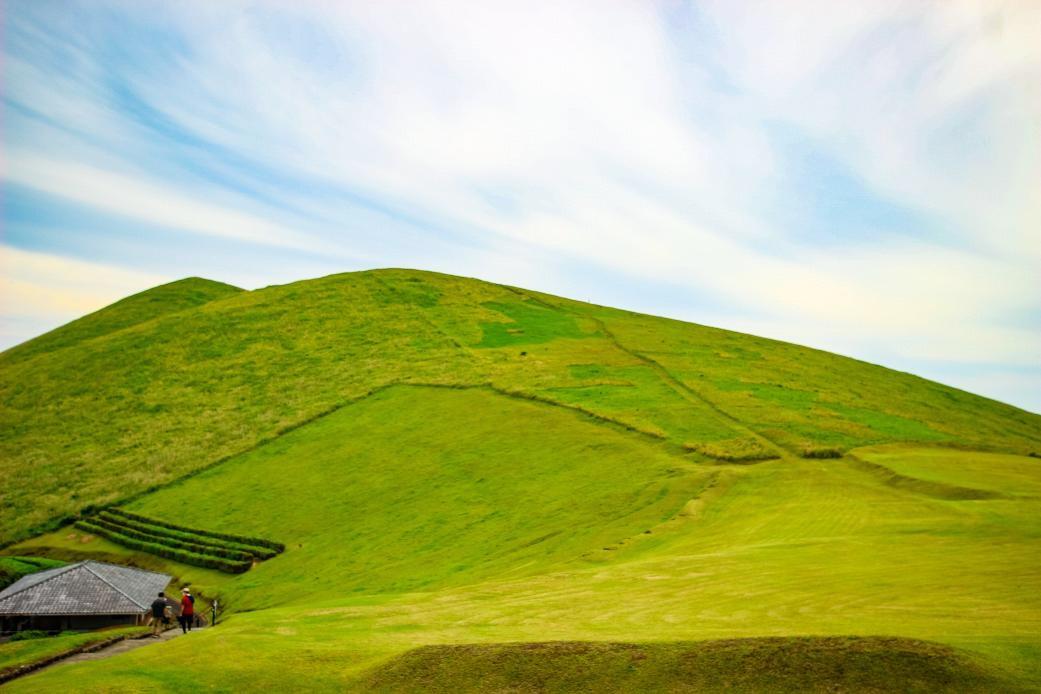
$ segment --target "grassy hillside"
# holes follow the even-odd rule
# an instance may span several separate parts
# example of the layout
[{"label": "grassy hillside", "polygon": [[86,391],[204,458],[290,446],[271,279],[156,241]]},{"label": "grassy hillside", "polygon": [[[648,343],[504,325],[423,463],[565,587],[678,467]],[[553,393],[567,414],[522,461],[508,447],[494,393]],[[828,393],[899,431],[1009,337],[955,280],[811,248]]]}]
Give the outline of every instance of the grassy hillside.
[{"label": "grassy hillside", "polygon": [[[1041,688],[1041,544],[1041,466],[1034,458],[905,445],[867,448],[839,460],[782,459],[749,466],[697,463],[660,441],[573,412],[488,391],[399,386],[375,394],[215,468],[140,498],[129,507],[135,512],[238,532],[261,532],[287,542],[287,552],[239,577],[176,564],[159,565],[206,596],[217,595],[235,614],[224,626],[174,650],[46,674],[36,686],[74,686],[78,677],[130,691],[157,681],[174,690],[187,685],[176,660],[203,649],[222,661],[208,682],[219,690],[232,692],[242,677],[276,686],[365,690],[374,680],[408,690],[426,690],[430,664],[400,669],[395,660],[419,645],[544,641],[681,642],[720,638],[894,635],[946,644],[969,653],[978,665],[952,678],[1007,677],[1007,690]],[[82,533],[61,531],[19,545],[17,552],[139,560],[138,554]],[[669,648],[648,653],[650,673],[666,689],[690,684]],[[973,489],[1000,489],[1016,478],[1016,493],[985,499],[943,498],[929,486],[973,482]],[[464,668],[440,672],[446,687],[482,681],[466,659],[448,659]],[[524,650],[507,655],[521,683],[550,666],[522,660]],[[940,678],[921,685],[939,690],[994,691],[994,687],[963,687]],[[893,485],[864,461],[913,481],[922,485]],[[901,648],[870,657],[881,662],[904,662]],[[912,662],[891,672],[896,682],[923,664]],[[725,659],[718,665],[729,678],[741,666]],[[771,682],[753,678],[741,686],[752,691]],[[803,688],[781,677],[777,688]],[[615,673],[610,657],[603,673]]]},{"label": "grassy hillside", "polygon": [[[404,592],[529,572],[571,560],[653,527],[674,516],[714,478],[712,472],[675,459],[657,447],[564,410],[484,391],[399,386],[379,393],[184,482],[167,487],[128,506],[130,510],[192,523],[216,521],[223,530],[245,528],[287,543],[286,554],[222,585],[225,598],[241,608],[332,598],[351,593]],[[306,504],[286,504],[287,499],[308,500]]]},{"label": "grassy hillside", "polygon": [[[886,483],[851,459],[774,461],[752,466],[656,467],[670,454],[633,433],[611,432],[588,448],[567,444],[535,470],[508,472],[527,458],[545,461],[545,452],[524,444],[560,436],[541,415],[519,417],[515,407],[536,407],[484,392],[398,388],[339,411],[339,422],[317,422],[286,437],[283,447],[258,451],[138,500],[134,509],[156,515],[218,523],[226,531],[280,527],[290,543],[284,555],[238,577],[175,564],[162,567],[194,585],[203,599],[216,594],[236,612],[222,626],[158,651],[26,678],[24,687],[76,688],[83,681],[119,690],[186,687],[193,677],[176,664],[202,651],[223,664],[207,681],[217,691],[277,686],[361,690],[377,681],[409,692],[427,689],[431,661],[398,661],[412,648],[442,644],[565,641],[666,643],[770,636],[780,638],[770,662],[779,667],[792,656],[821,666],[820,688],[840,669],[851,677],[873,661],[874,685],[888,671],[892,687],[908,687],[910,671],[941,667],[920,688],[941,691],[1041,690],[1041,562],[1041,475],[1033,459],[907,447],[907,459],[940,458],[961,477],[974,468],[974,487],[1023,474],[1016,499],[951,500]],[[649,647],[648,661],[626,676],[648,676],[665,690],[737,677],[745,690],[805,690],[805,681],[776,668],[750,669],[741,649],[710,649],[713,666],[692,679],[675,650],[694,645]],[[920,646],[921,653],[945,653],[941,661],[918,662],[902,643],[876,642],[862,666],[805,651],[796,637],[882,634],[938,642],[969,654],[949,662],[943,646]],[[547,654],[519,649],[505,655],[518,688],[540,672],[561,670],[556,686],[591,664],[591,691],[612,691],[597,677],[615,672],[618,662],[589,656],[548,665]],[[482,411],[493,421],[514,421],[501,445],[485,444],[470,461],[442,448],[467,412]],[[19,550],[135,559],[133,552],[81,534],[61,532],[26,542]],[[461,660],[450,650],[435,682],[470,687],[488,667],[480,649]],[[657,507],[636,493],[647,481],[667,487],[675,500],[694,494],[678,511],[667,493]],[[557,424],[582,439],[599,426]],[[432,406],[446,418],[432,417],[422,404],[428,391],[440,398]],[[391,411],[400,421],[372,429],[374,419]],[[636,460],[653,463],[638,474],[619,474]],[[388,455],[385,435],[407,435]],[[474,482],[496,472],[496,492]],[[599,472],[578,490],[567,483],[587,478],[591,467]],[[990,677],[1007,678],[1007,686],[986,686]],[[523,490],[541,480],[537,500]],[[550,527],[561,533],[536,543]],[[373,477],[357,490],[351,482]]]},{"label": "grassy hillside", "polygon": [[792,454],[834,453],[861,445],[904,441],[939,442],[1020,453],[1041,450],[1041,416],[870,364],[770,340],[609,309],[466,279],[430,273],[388,270],[340,275],[248,292],[193,279],[154,290],[181,310],[161,311],[139,295],[0,355],[0,475],[14,481],[0,506],[0,543],[27,536],[84,507],[116,501],[240,453],[376,389],[395,383],[489,384],[498,389],[572,407],[717,460],[753,460]]},{"label": "grassy hillside", "polygon": [[815,350],[458,278],[401,270],[342,275],[229,296],[26,359],[0,356],[4,422],[0,466],[11,473],[1,508],[5,538],[26,537],[57,516],[91,504],[122,500],[125,510],[179,525],[282,541],[286,551],[236,576],[130,550],[74,527],[27,538],[7,550],[10,554],[116,560],[165,571],[192,585],[204,604],[216,595],[227,610],[220,627],[108,660],[56,668],[9,684],[10,690],[183,691],[198,685],[198,673],[181,665],[207,655],[206,686],[229,693],[242,686],[339,691],[616,690],[619,682],[648,691],[916,691],[1041,691],[1041,460],[1023,455],[1041,448],[1041,417],[917,378]]}]

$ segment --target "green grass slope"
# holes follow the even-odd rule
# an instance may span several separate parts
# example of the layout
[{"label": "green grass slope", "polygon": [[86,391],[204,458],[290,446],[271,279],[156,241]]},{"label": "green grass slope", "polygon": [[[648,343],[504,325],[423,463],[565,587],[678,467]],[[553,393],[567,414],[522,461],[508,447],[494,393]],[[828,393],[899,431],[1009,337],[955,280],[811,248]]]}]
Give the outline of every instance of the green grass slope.
[{"label": "green grass slope", "polygon": [[286,543],[286,553],[237,578],[220,579],[223,599],[241,609],[335,598],[356,593],[398,593],[466,583],[493,576],[524,575],[581,557],[672,519],[715,478],[713,472],[681,460],[627,432],[606,428],[578,413],[480,389],[456,389],[398,386],[380,392],[217,467],[139,499],[127,509],[158,517],[210,523],[231,531],[246,528]]},{"label": "green grass slope", "polygon": [[[182,665],[206,654],[206,686],[217,692],[269,687],[314,691],[604,690],[614,683],[647,690],[1041,691],[1041,460],[1025,455],[1041,448],[1041,417],[911,376],[816,350],[455,277],[408,271],[378,271],[341,275],[226,296],[32,356],[0,355],[0,471],[5,481],[0,524],[10,555],[121,561],[169,573],[228,610],[217,628],[107,660],[59,667],[6,684],[13,691],[186,691],[198,686],[198,673]],[[130,512],[176,525],[281,541],[286,551],[241,574],[223,573],[128,549],[76,527],[38,534],[62,514],[117,500]]]},{"label": "green grass slope", "polygon": [[[1008,685],[962,691],[1041,690],[1041,466],[1035,458],[906,445],[862,449],[842,460],[782,459],[749,466],[700,463],[664,442],[561,407],[480,389],[397,386],[363,398],[255,450],[132,502],[132,511],[230,532],[258,532],[286,542],[286,552],[239,577],[171,563],[149,564],[191,582],[201,596],[217,596],[234,613],[224,625],[165,651],[28,678],[25,685],[76,689],[78,681],[114,691],[180,690],[189,685],[177,660],[204,651],[222,664],[207,680],[217,691],[233,691],[241,680],[315,690],[370,689],[374,668],[391,668],[386,685],[422,692],[429,683],[427,665],[399,669],[396,659],[414,647],[554,640],[663,643],[770,636],[793,642],[770,651],[779,659],[800,654],[798,636],[890,635],[935,642],[970,653],[980,669],[944,671],[920,685],[956,691],[977,675],[1007,678]],[[694,683],[743,682],[744,689],[766,688],[767,680],[740,679],[741,664],[727,660],[695,675],[681,667],[686,657],[649,646],[647,675],[664,688]],[[82,533],[61,531],[20,544],[11,551],[139,562],[138,554]],[[896,689],[918,683],[907,672],[932,665],[903,660],[902,644],[893,651],[851,656],[879,662],[862,688],[832,678],[843,657],[832,651],[818,685],[837,681],[851,691],[872,691],[887,670]],[[541,653],[519,650],[503,655],[520,684],[549,668]],[[1011,479],[1016,493],[981,499],[936,497],[931,483],[1007,491]],[[559,663],[564,675],[615,673],[616,657]],[[463,687],[473,674],[468,659],[448,659],[442,681]],[[890,484],[863,460],[921,482],[924,486]],[[495,670],[484,659],[477,673]]]},{"label": "green grass slope", "polygon": [[482,385],[575,409],[688,450],[692,456],[734,461],[839,451],[862,445],[909,441],[937,442],[1020,453],[1041,449],[1041,417],[909,375],[806,348],[730,332],[594,306],[474,280],[417,271],[387,270],[339,275],[247,292],[201,280],[188,280],[151,291],[181,296],[166,313],[138,295],[0,355],[0,475],[11,481],[0,506],[0,543],[23,538],[87,506],[114,502],[229,458],[377,389],[395,383]]}]

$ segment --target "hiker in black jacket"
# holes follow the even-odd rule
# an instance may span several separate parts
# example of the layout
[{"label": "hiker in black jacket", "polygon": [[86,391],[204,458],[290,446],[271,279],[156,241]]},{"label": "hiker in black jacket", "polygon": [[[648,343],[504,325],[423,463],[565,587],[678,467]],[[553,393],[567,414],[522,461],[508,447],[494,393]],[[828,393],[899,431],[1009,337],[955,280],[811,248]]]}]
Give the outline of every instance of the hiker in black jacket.
[{"label": "hiker in black jacket", "polygon": [[169,606],[169,602],[164,592],[159,592],[157,598],[151,605],[151,615],[152,637],[159,638],[167,621],[166,611]]}]

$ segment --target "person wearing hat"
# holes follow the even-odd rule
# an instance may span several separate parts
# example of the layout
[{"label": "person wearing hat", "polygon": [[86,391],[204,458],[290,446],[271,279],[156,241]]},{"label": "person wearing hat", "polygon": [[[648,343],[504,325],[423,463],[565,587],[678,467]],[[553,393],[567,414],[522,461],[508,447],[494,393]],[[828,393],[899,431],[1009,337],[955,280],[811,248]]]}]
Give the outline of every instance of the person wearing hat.
[{"label": "person wearing hat", "polygon": [[179,620],[183,633],[190,631],[194,620],[194,597],[192,596],[188,587],[182,588],[181,610]]}]

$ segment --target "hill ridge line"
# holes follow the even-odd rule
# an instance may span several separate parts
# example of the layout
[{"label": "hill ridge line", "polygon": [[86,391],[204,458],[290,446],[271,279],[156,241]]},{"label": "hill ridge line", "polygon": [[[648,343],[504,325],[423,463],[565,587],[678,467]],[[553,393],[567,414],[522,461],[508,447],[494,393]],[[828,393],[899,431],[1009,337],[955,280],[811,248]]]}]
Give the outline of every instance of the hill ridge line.
[{"label": "hill ridge line", "polygon": [[[473,354],[472,350],[463,345],[458,339],[432,320],[421,307],[416,313],[424,323],[442,335],[475,363],[477,362]],[[372,275],[376,282],[392,293],[400,295],[398,289],[384,280],[379,274]]]},{"label": "hill ridge line", "polygon": [[[59,346],[32,354],[19,360],[20,363],[29,364],[38,359],[74,348],[93,344],[120,335],[138,328],[148,326],[158,321],[230,299],[237,298],[239,294],[251,292],[226,283],[208,280],[240,290],[236,293],[220,297],[198,304],[159,314],[138,322],[134,323],[100,334],[84,338],[72,343]],[[12,352],[49,333],[45,334],[18,344],[0,352],[0,362]],[[116,305],[111,304],[98,310],[101,311]],[[92,314],[88,314],[77,319],[89,318]],[[63,328],[75,322],[75,320],[58,328]]]},{"label": "hill ridge line", "polygon": [[789,457],[794,453],[769,437],[753,429],[729,413],[676,377],[658,361],[642,353],[627,347],[615,336],[601,319],[592,318],[619,349],[644,362],[654,369],[673,390],[689,401],[701,403],[761,443],[769,444],[766,448],[774,448],[784,457]]},{"label": "hill ridge line", "polygon": [[519,288],[506,286],[510,291],[527,298],[551,310],[562,311],[576,317],[592,320],[609,340],[613,344],[621,351],[650,366],[671,389],[689,402],[702,404],[761,443],[765,443],[768,449],[772,448],[777,450],[783,458],[791,458],[794,453],[769,437],[758,432],[721,408],[702,394],[696,391],[687,384],[677,378],[665,367],[655,359],[624,345],[600,318],[575,312],[563,307],[549,303]]}]

